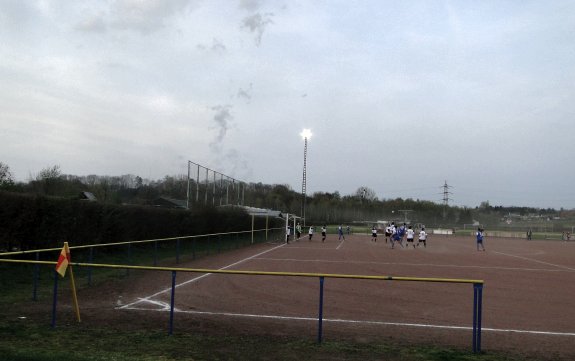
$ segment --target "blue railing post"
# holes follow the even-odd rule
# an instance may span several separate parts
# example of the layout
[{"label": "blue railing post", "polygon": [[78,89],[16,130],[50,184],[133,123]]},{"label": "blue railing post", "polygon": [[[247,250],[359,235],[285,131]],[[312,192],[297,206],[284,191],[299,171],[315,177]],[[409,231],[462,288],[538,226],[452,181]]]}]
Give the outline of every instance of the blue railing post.
[{"label": "blue railing post", "polygon": [[478,319],[477,326],[478,330],[477,339],[477,353],[481,352],[481,341],[482,319],[482,298],[483,284],[478,284],[477,289],[478,287]]},{"label": "blue railing post", "polygon": [[170,309],[169,330],[169,335],[173,335],[173,327],[174,307],[175,296],[176,278],[176,271],[172,271],[172,283],[171,294]]},{"label": "blue railing post", "polygon": [[323,295],[324,277],[320,275],[320,290],[319,305],[318,326],[318,343],[321,344],[322,342],[322,332],[323,312]]},{"label": "blue railing post", "polygon": [[[127,256],[127,264],[130,265],[131,263],[131,243],[128,243]],[[130,275],[129,274],[130,269],[128,268],[126,268],[126,276]]]},{"label": "blue railing post", "polygon": [[480,283],[474,283],[474,291],[473,314],[473,336],[472,345],[473,353],[477,353],[481,352],[481,330],[482,308],[482,293],[483,285]]},{"label": "blue railing post", "polygon": [[154,266],[157,266],[157,255],[158,245],[156,240],[154,243]]},{"label": "blue railing post", "polygon": [[[88,273],[87,277],[88,279],[88,286],[91,286],[92,284],[92,268],[93,267],[89,266],[87,271]],[[94,258],[94,248],[92,247],[90,247],[89,252],[89,263],[91,263],[92,265]]]},{"label": "blue railing post", "polygon": [[52,317],[51,324],[51,328],[55,328],[56,322],[56,307],[57,303],[58,283],[58,274],[55,270],[54,273],[54,281],[53,298]]},{"label": "blue railing post", "polygon": [[[33,285],[33,298],[32,296],[33,301],[37,301],[37,293],[39,274],[39,268],[40,268],[39,264],[36,264],[34,268]],[[36,252],[36,261],[39,261],[39,252]]]},{"label": "blue railing post", "polygon": [[191,243],[192,241],[191,247],[192,245],[192,258],[194,261],[196,257],[195,244],[195,237],[193,237]]}]

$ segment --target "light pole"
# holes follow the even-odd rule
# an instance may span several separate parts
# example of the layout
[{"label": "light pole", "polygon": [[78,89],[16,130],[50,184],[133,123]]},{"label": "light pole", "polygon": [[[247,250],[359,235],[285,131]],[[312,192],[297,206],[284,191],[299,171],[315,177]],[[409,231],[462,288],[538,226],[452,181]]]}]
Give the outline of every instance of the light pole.
[{"label": "light pole", "polygon": [[306,199],[306,176],[307,154],[307,144],[308,138],[311,138],[312,134],[310,129],[304,129],[300,134],[304,141],[304,158],[303,167],[302,190],[302,208],[301,213],[303,221],[303,226],[305,226],[306,216],[305,217]]}]

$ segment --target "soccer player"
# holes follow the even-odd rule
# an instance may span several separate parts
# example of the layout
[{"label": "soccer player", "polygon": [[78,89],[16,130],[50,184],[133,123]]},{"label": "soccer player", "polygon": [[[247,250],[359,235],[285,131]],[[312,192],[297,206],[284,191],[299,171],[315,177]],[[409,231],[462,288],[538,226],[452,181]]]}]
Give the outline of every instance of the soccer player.
[{"label": "soccer player", "polygon": [[426,246],[426,239],[427,235],[424,227],[422,227],[420,232],[419,233],[418,242],[417,246],[419,247],[420,243],[423,243],[425,248]]},{"label": "soccer player", "polygon": [[398,231],[400,236],[401,236],[401,243],[403,246],[403,239],[405,236],[405,231],[407,230],[407,226],[404,222],[403,225],[399,227]]},{"label": "soccer player", "polygon": [[400,245],[403,249],[404,247],[402,243],[402,239],[403,235],[400,233],[400,229],[396,229],[394,225],[392,228],[392,235],[390,241],[392,247],[390,248],[394,249],[395,242],[399,242]]},{"label": "soccer player", "polygon": [[377,229],[374,224],[374,226],[372,228],[372,238],[371,240],[375,242],[377,241]]},{"label": "soccer player", "polygon": [[402,223],[404,224],[398,228],[397,232],[399,235],[399,240],[402,247],[403,249],[403,240],[405,236],[406,232],[406,223]]},{"label": "soccer player", "polygon": [[311,241],[314,233],[314,229],[313,224],[309,229],[308,233],[309,239],[309,241]]},{"label": "soccer player", "polygon": [[413,230],[411,225],[409,225],[407,230],[406,233],[406,242],[407,240],[406,246],[409,244],[413,245],[413,248],[415,248],[414,239],[415,231]]},{"label": "soccer player", "polygon": [[301,236],[302,227],[301,226],[299,222],[298,222],[296,226],[296,238],[297,236],[296,240],[300,240],[299,239]]},{"label": "soccer player", "polygon": [[483,244],[484,234],[484,230],[480,228],[479,227],[476,234],[477,250],[478,252],[481,245],[482,250],[485,251],[485,248]]},{"label": "soccer player", "polygon": [[322,236],[322,242],[324,242],[326,238],[326,225],[323,225],[321,230]]},{"label": "soccer player", "polygon": [[345,238],[343,228],[341,224],[338,227],[338,232],[339,238],[337,239],[341,240],[343,238],[344,242],[345,240]]},{"label": "soccer player", "polygon": [[385,229],[385,241],[387,244],[388,240],[389,238],[390,240],[392,233],[391,228],[391,224],[388,224]]}]

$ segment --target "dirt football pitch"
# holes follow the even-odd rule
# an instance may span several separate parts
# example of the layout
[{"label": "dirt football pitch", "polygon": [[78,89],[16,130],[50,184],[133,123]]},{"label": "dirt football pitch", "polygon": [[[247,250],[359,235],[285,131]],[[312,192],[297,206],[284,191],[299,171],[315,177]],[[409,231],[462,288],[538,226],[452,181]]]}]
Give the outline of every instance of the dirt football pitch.
[{"label": "dirt football pitch", "polygon": [[[426,247],[391,248],[380,234],[376,243],[367,235],[347,235],[345,241],[332,234],[322,244],[320,235],[315,235],[313,241],[269,242],[191,261],[183,257],[177,267],[189,268],[391,276],[446,278],[483,280],[482,350],[527,355],[540,355],[542,359],[575,359],[575,242],[547,241],[527,241],[523,239],[485,238],[486,251],[477,251],[474,237],[430,235]],[[325,278],[323,300],[323,340],[340,339],[363,342],[382,340],[413,344],[433,344],[472,350],[473,285],[397,281],[340,279]],[[214,331],[256,336],[260,334],[285,335],[317,340],[320,278],[207,274],[178,272],[176,278],[174,332]],[[79,295],[84,324],[120,322],[139,328],[169,328],[171,272],[133,271],[128,279],[82,290]],[[59,318],[72,318],[71,312],[59,311]],[[68,299],[62,299],[59,308],[70,307]]]}]

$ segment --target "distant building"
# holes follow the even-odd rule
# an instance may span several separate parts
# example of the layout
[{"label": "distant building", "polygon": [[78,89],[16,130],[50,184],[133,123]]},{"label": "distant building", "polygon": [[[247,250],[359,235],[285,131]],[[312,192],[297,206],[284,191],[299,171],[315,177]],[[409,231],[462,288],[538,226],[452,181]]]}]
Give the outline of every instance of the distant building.
[{"label": "distant building", "polygon": [[80,200],[93,201],[97,201],[97,199],[95,195],[93,193],[89,192],[80,192],[79,197]]}]

